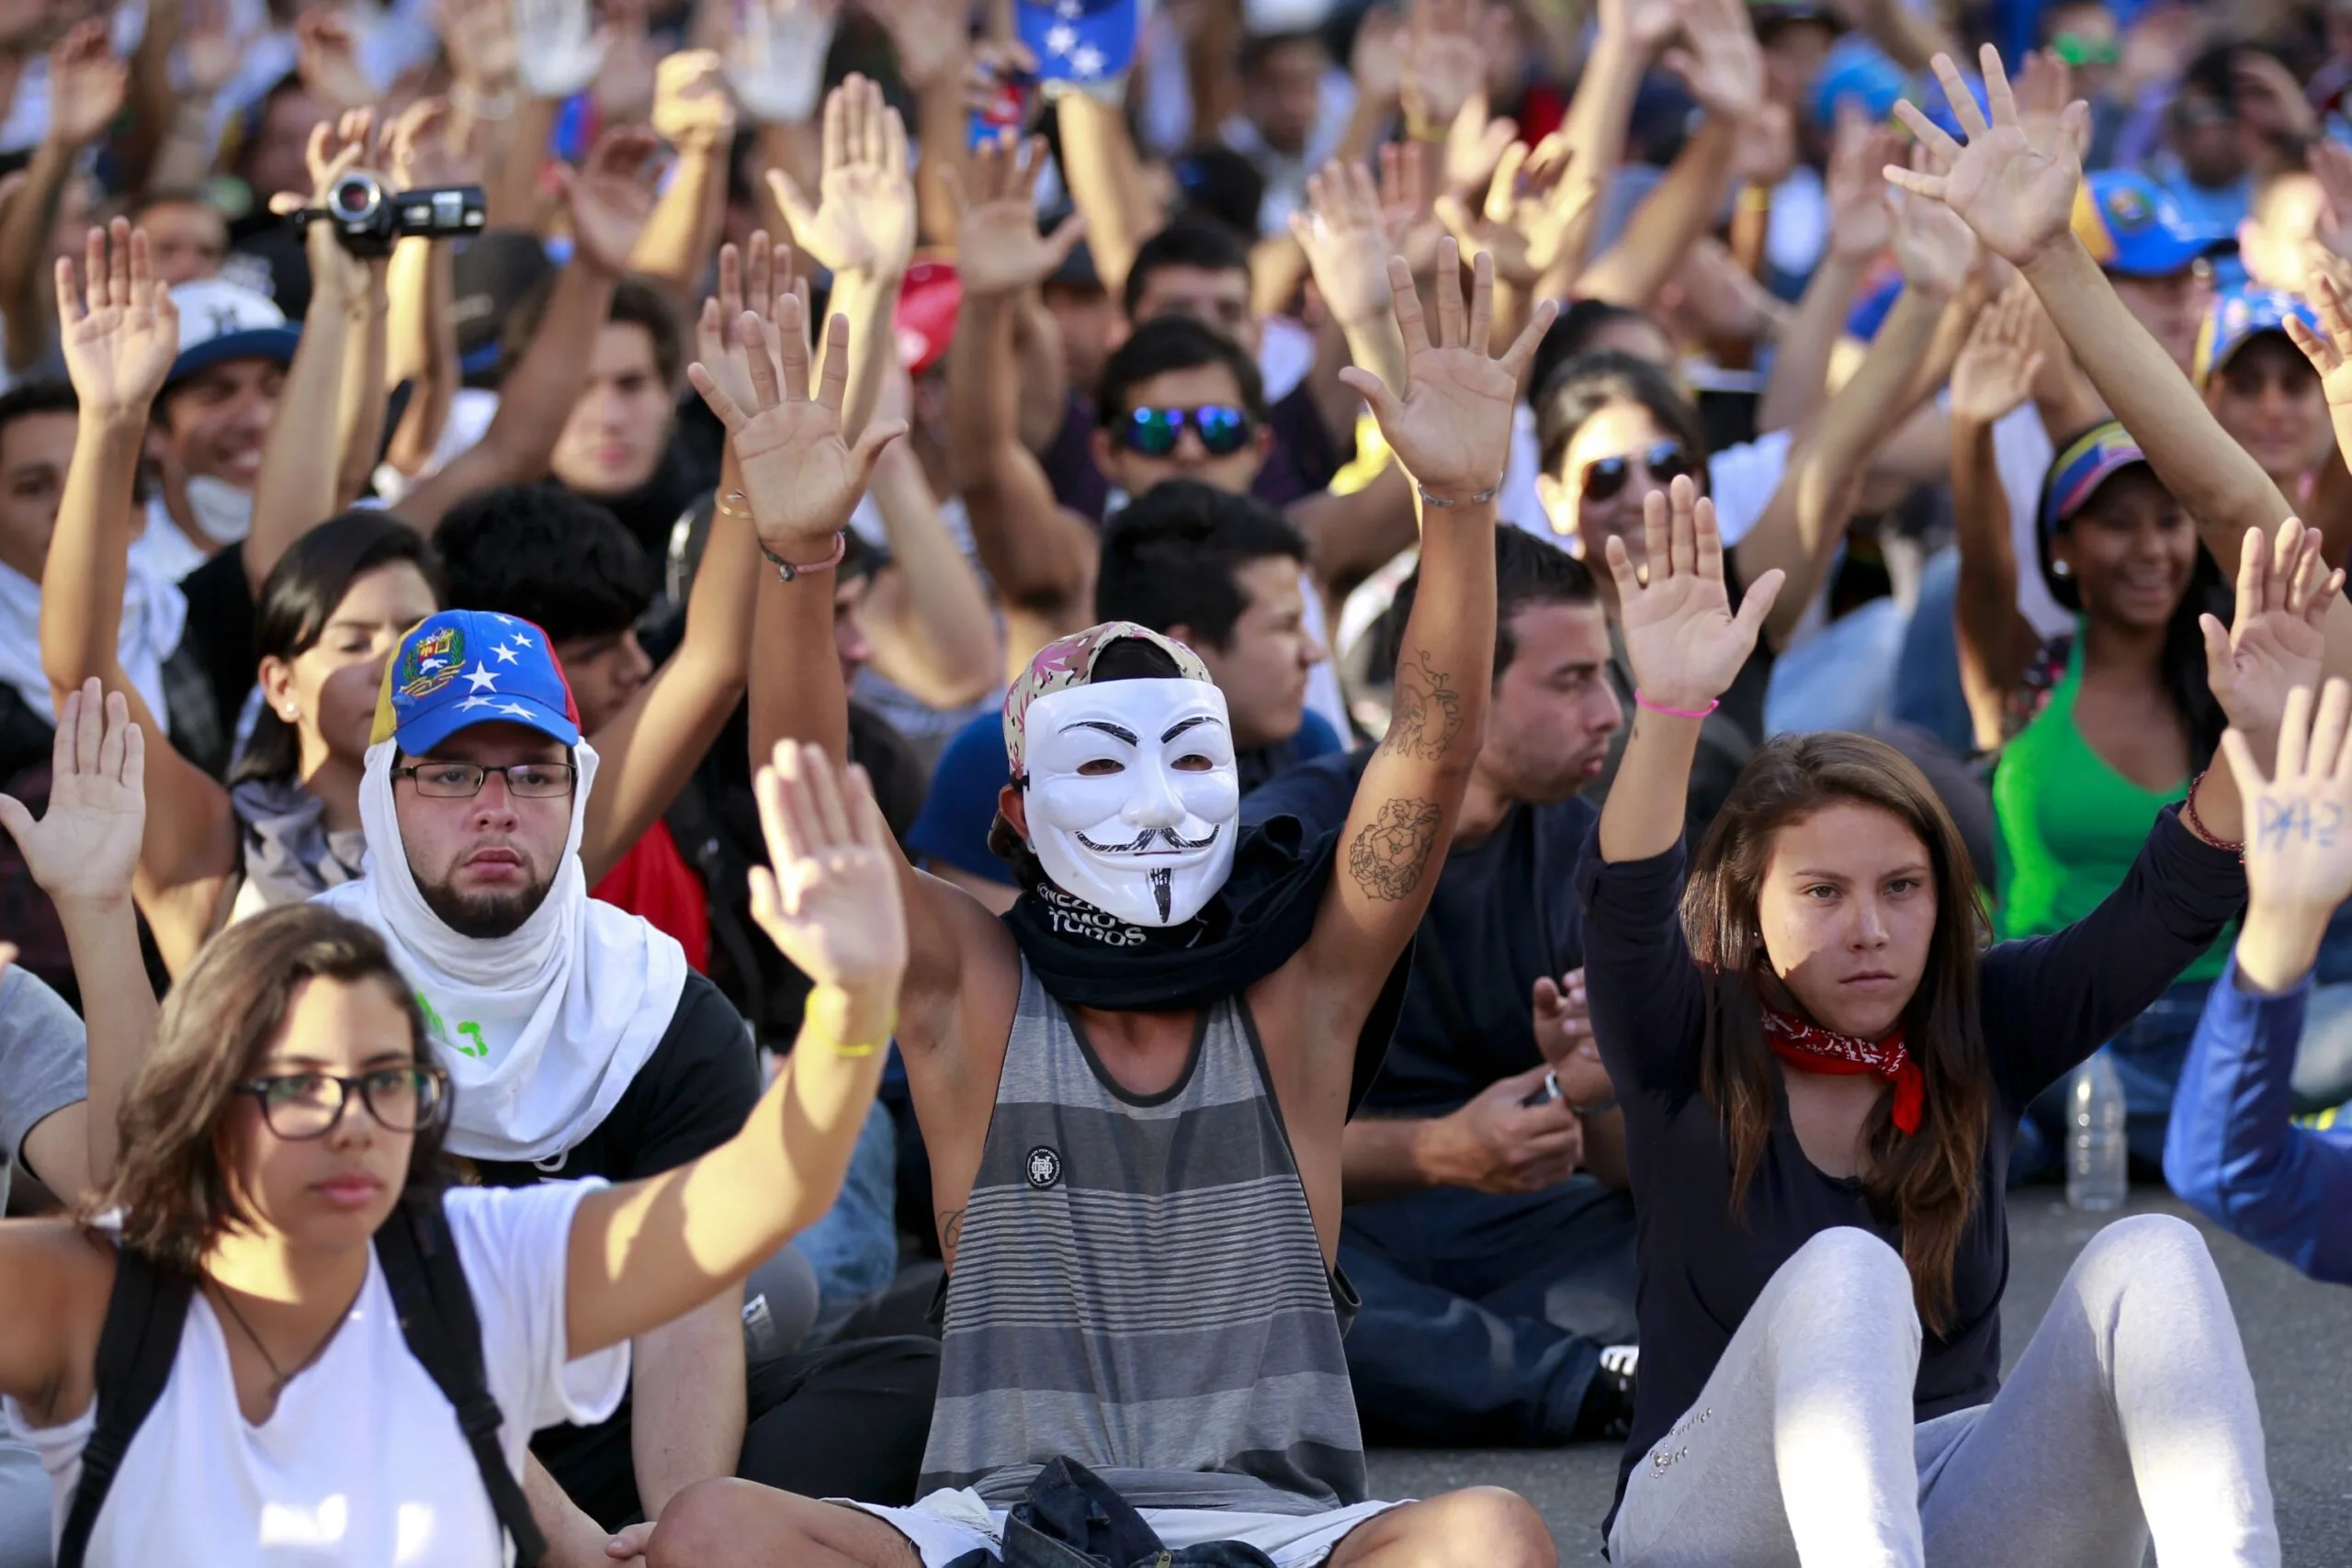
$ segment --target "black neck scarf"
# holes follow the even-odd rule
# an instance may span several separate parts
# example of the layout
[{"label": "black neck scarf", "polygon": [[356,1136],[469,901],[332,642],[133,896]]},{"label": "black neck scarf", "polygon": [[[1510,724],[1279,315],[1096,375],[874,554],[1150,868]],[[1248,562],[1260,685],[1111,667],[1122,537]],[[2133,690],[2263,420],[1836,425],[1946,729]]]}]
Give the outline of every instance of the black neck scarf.
[{"label": "black neck scarf", "polygon": [[[1311,937],[1336,861],[1338,833],[1329,833],[1308,844],[1299,820],[1283,816],[1241,831],[1231,875],[1199,915],[1177,927],[1135,927],[1055,886],[1025,891],[1004,918],[1026,963],[1047,992],[1060,1003],[1123,1011],[1175,1012],[1203,1010],[1241,994],[1287,963]],[[1410,967],[1409,947],[1389,972],[1359,1035],[1350,1101],[1351,1113],[1375,1077],[1396,1024]]]}]

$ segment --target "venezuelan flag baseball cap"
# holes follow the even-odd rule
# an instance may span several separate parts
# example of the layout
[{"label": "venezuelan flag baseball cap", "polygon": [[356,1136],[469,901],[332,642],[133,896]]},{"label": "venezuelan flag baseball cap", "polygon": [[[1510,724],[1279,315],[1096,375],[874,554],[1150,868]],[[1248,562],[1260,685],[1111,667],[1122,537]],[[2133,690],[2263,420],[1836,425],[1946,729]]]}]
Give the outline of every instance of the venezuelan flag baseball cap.
[{"label": "venezuelan flag baseball cap", "polygon": [[534,729],[568,747],[580,742],[578,708],[544,631],[529,621],[486,612],[450,609],[429,616],[403,636],[386,671],[371,735],[371,744],[391,739],[408,756],[428,753],[455,733],[480,723],[510,723]]},{"label": "venezuelan flag baseball cap", "polygon": [[2091,428],[2069,443],[2054,458],[2046,475],[2040,514],[2040,530],[2045,544],[2050,536],[2072,519],[2107,480],[2129,467],[2147,463],[2145,454],[2119,423],[2108,421]]},{"label": "venezuelan flag baseball cap", "polygon": [[2201,389],[2250,340],[2267,332],[2286,335],[2286,321],[2298,319],[2316,335],[2321,330],[2314,310],[2292,294],[2245,285],[2217,290],[2200,327],[2192,359],[2192,377]]},{"label": "venezuelan flag baseball cap", "polygon": [[2073,231],[2104,272],[2127,277],[2160,279],[2184,272],[2199,260],[2234,245],[2233,234],[2201,229],[2193,225],[2168,194],[2137,170],[2100,170],[2086,175],[2079,186],[2073,213]]}]

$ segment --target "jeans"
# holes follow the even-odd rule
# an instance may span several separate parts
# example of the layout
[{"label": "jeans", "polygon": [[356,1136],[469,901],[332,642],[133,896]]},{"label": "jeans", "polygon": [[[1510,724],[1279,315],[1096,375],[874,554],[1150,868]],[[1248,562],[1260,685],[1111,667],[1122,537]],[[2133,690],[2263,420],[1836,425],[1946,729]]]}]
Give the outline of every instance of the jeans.
[{"label": "jeans", "polygon": [[1955,627],[1959,558],[1956,548],[1947,548],[1934,555],[1925,566],[1916,604],[1903,637],[1889,703],[1889,717],[1928,732],[1957,756],[1967,757],[1974,752],[1973,729],[1961,680]]},{"label": "jeans", "polygon": [[1766,729],[1771,735],[1834,730],[1862,731],[1876,724],[1885,713],[1907,619],[1893,599],[1881,597],[1860,606],[1777,658],[1771,669],[1766,701]]},{"label": "jeans", "polygon": [[2281,1559],[2254,1388],[2229,1303],[2201,1236],[2181,1220],[2148,1214],[2109,1224],[2084,1248],[2010,1376],[1990,1403],[1915,1424],[1914,1393],[1922,1337],[1902,1258],[1875,1237],[1854,1228],[1820,1232],[1782,1265],[1742,1320],[1694,1405],[1633,1470],[1610,1540],[1617,1568],[2005,1568],[2028,1562],[2081,1568],[2139,1568],[2152,1540],[2160,1563],[2215,1568],[2275,1568]]},{"label": "jeans", "polygon": [[[2212,981],[2177,982],[2105,1045],[2123,1086],[2127,1111],[2127,1139],[2135,1178],[2161,1181],[2163,1152],[2175,1092]],[[2046,1179],[2064,1171],[2070,1127],[2071,1075],[2042,1091],[2029,1107],[2013,1149],[2010,1172],[2011,1182]]]},{"label": "jeans", "polygon": [[818,1223],[796,1237],[791,1245],[806,1258],[815,1272],[820,1305],[808,1342],[820,1344],[833,1336],[853,1314],[889,1286],[899,1259],[896,1223],[896,1130],[888,1111],[878,1103],[870,1107],[835,1203]]},{"label": "jeans", "polygon": [[1344,1342],[1366,1440],[1430,1446],[1537,1446],[1569,1441],[1602,1346],[1634,1339],[1634,1217],[1630,1199],[1581,1174],[1535,1194],[1498,1196],[1451,1188],[1346,1208],[1340,1248],[1341,1263],[1363,1303]]}]

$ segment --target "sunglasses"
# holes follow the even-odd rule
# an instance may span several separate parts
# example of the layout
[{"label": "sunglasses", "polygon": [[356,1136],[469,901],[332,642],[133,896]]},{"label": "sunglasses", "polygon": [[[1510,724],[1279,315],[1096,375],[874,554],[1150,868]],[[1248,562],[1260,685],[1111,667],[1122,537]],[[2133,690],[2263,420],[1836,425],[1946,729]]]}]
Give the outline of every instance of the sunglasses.
[{"label": "sunglasses", "polygon": [[2064,31],[2054,38],[2052,46],[2054,52],[2070,66],[2115,64],[2121,59],[2119,40]]},{"label": "sunglasses", "polygon": [[1212,457],[1227,457],[1241,451],[1251,439],[1256,426],[1246,410],[1227,405],[1207,405],[1193,408],[1140,408],[1132,412],[1120,428],[1121,442],[1128,450],[1146,457],[1165,457],[1173,455],[1187,424],[1196,433],[1204,450]]},{"label": "sunglasses", "polygon": [[1594,461],[1585,468],[1581,491],[1583,499],[1603,502],[1616,497],[1626,488],[1636,462],[1655,479],[1663,485],[1692,472],[1692,467],[1679,445],[1662,442],[1635,454],[1605,457]]}]

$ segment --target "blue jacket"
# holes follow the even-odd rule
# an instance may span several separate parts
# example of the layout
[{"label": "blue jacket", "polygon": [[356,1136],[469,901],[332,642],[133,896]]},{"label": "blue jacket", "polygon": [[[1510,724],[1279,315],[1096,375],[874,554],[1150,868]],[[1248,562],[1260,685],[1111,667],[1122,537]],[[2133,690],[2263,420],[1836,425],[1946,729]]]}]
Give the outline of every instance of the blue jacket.
[{"label": "blue jacket", "polygon": [[2241,989],[2234,960],[2213,986],[2181,1075],[2168,1130],[2165,1159],[2166,1179],[2183,1200],[2231,1232],[2322,1281],[2352,1283],[2352,1125],[2319,1132],[2294,1126],[2291,1077],[2311,980],[2278,996],[2256,997]]}]

